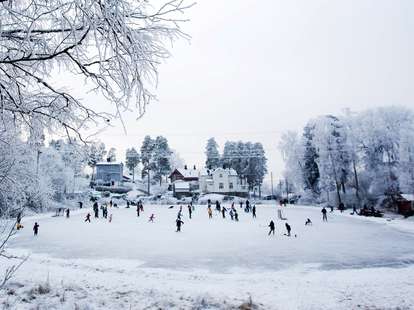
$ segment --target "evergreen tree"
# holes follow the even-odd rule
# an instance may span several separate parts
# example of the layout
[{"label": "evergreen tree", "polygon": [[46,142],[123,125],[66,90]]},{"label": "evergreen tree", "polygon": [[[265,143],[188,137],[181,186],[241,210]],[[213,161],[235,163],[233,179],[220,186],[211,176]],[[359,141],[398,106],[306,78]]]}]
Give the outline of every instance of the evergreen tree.
[{"label": "evergreen tree", "polygon": [[240,155],[238,152],[237,147],[237,143],[232,141],[227,141],[224,146],[222,159],[221,162],[222,166],[226,168],[235,168],[237,162],[240,157]]},{"label": "evergreen tree", "polygon": [[170,158],[172,153],[168,145],[168,141],[165,137],[159,136],[155,140],[153,154],[155,166],[155,173],[154,178],[160,182],[160,186],[162,183],[162,177],[168,175],[171,171]]},{"label": "evergreen tree", "polygon": [[214,169],[219,167],[220,165],[220,155],[218,149],[218,145],[215,140],[214,138],[210,138],[207,142],[206,149],[205,153],[207,158],[206,161],[206,168],[210,169]]},{"label": "evergreen tree", "polygon": [[149,195],[150,193],[150,185],[151,171],[155,171],[156,165],[154,159],[154,154],[155,142],[149,135],[145,136],[145,137],[141,147],[141,162],[143,166],[142,173],[142,178],[147,177],[148,183],[147,190]]},{"label": "evergreen tree", "polygon": [[303,161],[303,165],[302,169],[305,187],[305,190],[309,190],[314,196],[319,196],[320,192],[319,187],[319,179],[320,175],[319,170],[317,163],[317,160],[319,156],[313,142],[314,136],[314,132],[315,126],[309,123],[304,129],[303,138],[304,146]]},{"label": "evergreen tree", "polygon": [[139,163],[140,161],[140,157],[138,153],[135,148],[131,148],[126,150],[126,165],[129,170],[132,171],[133,181],[134,183],[135,179],[135,169]]},{"label": "evergreen tree", "polygon": [[98,162],[102,161],[106,153],[105,146],[103,143],[93,143],[88,147],[87,154],[87,164],[94,170]]}]

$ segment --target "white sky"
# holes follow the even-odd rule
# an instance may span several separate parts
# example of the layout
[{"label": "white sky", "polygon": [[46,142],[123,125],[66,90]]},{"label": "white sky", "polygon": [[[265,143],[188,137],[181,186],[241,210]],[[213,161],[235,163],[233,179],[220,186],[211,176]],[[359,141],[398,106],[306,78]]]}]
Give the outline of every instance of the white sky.
[{"label": "white sky", "polygon": [[[191,43],[183,41],[176,43],[172,51],[173,57],[161,66],[157,94],[159,101],[149,106],[143,119],[136,121],[134,115],[125,115],[124,119],[127,125],[127,135],[120,126],[109,129],[98,136],[108,147],[118,148],[118,159],[123,159],[125,148],[135,146],[138,150],[145,135],[164,135],[188,164],[200,166],[205,162],[204,150],[207,139],[213,135],[221,146],[228,140],[248,140],[263,143],[268,157],[268,168],[277,177],[281,175],[283,165],[277,146],[281,132],[291,129],[298,130],[311,118],[321,114],[340,113],[345,107],[355,110],[384,105],[398,105],[413,106],[414,92],[413,38],[414,34],[414,1],[384,0],[259,0],[198,0],[198,4],[187,13],[191,21],[183,27],[192,37]],[[99,97],[85,96],[86,100],[101,104]]]}]

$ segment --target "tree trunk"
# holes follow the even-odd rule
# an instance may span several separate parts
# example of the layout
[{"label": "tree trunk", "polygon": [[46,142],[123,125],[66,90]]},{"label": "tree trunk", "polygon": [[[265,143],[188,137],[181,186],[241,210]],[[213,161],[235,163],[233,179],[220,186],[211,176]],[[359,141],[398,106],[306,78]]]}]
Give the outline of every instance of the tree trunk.
[{"label": "tree trunk", "polygon": [[338,204],[341,204],[342,202],[341,196],[340,193],[340,184],[337,177],[336,169],[334,161],[330,153],[329,156],[330,157],[333,170],[334,178],[335,178],[336,192],[337,192]]},{"label": "tree trunk", "polygon": [[357,173],[356,168],[355,160],[353,158],[353,167],[355,183],[355,188],[356,192],[355,192],[359,207],[361,205],[360,201],[359,190],[359,181]]},{"label": "tree trunk", "polygon": [[150,169],[148,169],[147,178],[148,176],[147,191],[148,195],[150,195]]}]

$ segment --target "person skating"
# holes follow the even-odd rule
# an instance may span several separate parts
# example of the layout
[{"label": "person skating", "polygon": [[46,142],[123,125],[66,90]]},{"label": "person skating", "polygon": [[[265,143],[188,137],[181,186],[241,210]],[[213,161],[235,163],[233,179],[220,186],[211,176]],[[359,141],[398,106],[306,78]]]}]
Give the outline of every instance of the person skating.
[{"label": "person skating", "polygon": [[69,218],[70,216],[70,209],[68,209],[70,208],[66,209],[66,218]]},{"label": "person skating", "polygon": [[269,235],[273,234],[274,236],[275,232],[275,225],[273,221],[274,220],[271,220],[269,225],[267,226],[271,229],[270,230],[268,234]]},{"label": "person skating", "polygon": [[285,225],[287,232],[287,236],[289,236],[290,238],[291,234],[291,226],[287,223],[285,223]]},{"label": "person skating", "polygon": [[23,228],[23,225],[21,223],[22,216],[22,212],[19,212],[17,216],[16,223],[16,229],[19,230]]},{"label": "person skating", "polygon": [[220,209],[223,209],[221,210],[223,219],[225,219],[225,212],[227,212],[227,210],[224,206]]},{"label": "person skating", "polygon": [[230,217],[233,222],[234,219],[234,213],[232,208],[229,213]]},{"label": "person skating", "polygon": [[240,200],[239,204],[241,209],[243,208],[243,201]]},{"label": "person skating", "polygon": [[188,211],[190,220],[192,217],[192,209],[191,205],[188,205]]},{"label": "person skating", "polygon": [[93,205],[93,209],[95,217],[95,218],[99,218],[99,209],[98,204],[96,201]]},{"label": "person skating", "polygon": [[256,206],[254,205],[252,209],[252,212],[253,218],[256,218]]},{"label": "person skating", "polygon": [[153,214],[151,214],[150,218],[149,216],[149,221],[147,222],[150,222],[154,223],[155,215]]},{"label": "person skating", "polygon": [[208,213],[209,219],[212,219],[212,211],[211,206],[208,206],[207,210],[208,208]]},{"label": "person skating", "polygon": [[181,232],[181,227],[184,223],[182,220],[177,218],[176,222],[176,226],[177,228],[176,232]]},{"label": "person skating", "polygon": [[137,213],[137,217],[141,216],[140,215],[140,206],[138,202],[136,211]]},{"label": "person skating", "polygon": [[305,226],[312,225],[312,222],[308,217],[305,223]]},{"label": "person skating", "polygon": [[247,212],[250,212],[250,204],[249,200],[246,200],[246,208]]},{"label": "person skating", "polygon": [[110,214],[109,219],[109,223],[111,223],[113,218],[112,214]]},{"label": "person skating", "polygon": [[234,214],[235,221],[237,221],[238,223],[239,220],[237,211],[235,211]]},{"label": "person skating", "polygon": [[79,201],[81,202],[77,202],[79,203],[79,208],[82,209],[83,207],[83,202]]},{"label": "person skating", "polygon": [[91,218],[91,214],[89,212],[86,216],[85,221],[83,222],[87,222],[91,223],[90,216]]},{"label": "person skating", "polygon": [[108,215],[108,208],[105,204],[104,209],[104,218],[107,219]]},{"label": "person skating", "polygon": [[219,213],[221,210],[220,202],[216,200],[216,209]]},{"label": "person skating", "polygon": [[33,228],[34,234],[36,237],[38,234],[39,226],[40,226],[36,221]]},{"label": "person skating", "polygon": [[327,218],[327,211],[325,207],[323,207],[322,211],[321,211],[323,215],[323,221],[328,221]]}]

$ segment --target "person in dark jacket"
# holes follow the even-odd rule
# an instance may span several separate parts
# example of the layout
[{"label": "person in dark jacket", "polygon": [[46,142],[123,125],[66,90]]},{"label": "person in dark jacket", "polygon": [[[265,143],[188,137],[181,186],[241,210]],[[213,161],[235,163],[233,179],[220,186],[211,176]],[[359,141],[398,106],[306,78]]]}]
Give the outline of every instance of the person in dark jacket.
[{"label": "person in dark jacket", "polygon": [[256,218],[256,206],[254,205],[252,209],[252,212],[253,218]]},{"label": "person in dark jacket", "polygon": [[87,222],[91,223],[90,216],[91,218],[91,214],[89,213],[86,215],[85,222]]},{"label": "person in dark jacket", "polygon": [[99,218],[99,209],[98,204],[96,201],[93,205],[93,209],[95,217],[95,218]]},{"label": "person in dark jacket", "polygon": [[323,221],[328,221],[327,218],[327,211],[325,207],[323,207],[322,211],[321,211],[323,215]]},{"label": "person in dark jacket", "polygon": [[221,210],[223,219],[225,219],[225,212],[227,212],[227,209],[224,207],[222,207]]},{"label": "person in dark jacket", "polygon": [[308,217],[305,223],[305,226],[312,225],[312,222]]},{"label": "person in dark jacket", "polygon": [[176,225],[177,229],[176,232],[181,232],[181,227],[184,223],[181,219],[177,219],[176,221]]},{"label": "person in dark jacket", "polygon": [[33,228],[34,234],[36,237],[38,235],[39,227],[40,226],[36,221]]},{"label": "person in dark jacket", "polygon": [[274,220],[271,220],[269,225],[267,226],[271,229],[270,230],[268,234],[269,235],[273,234],[274,236],[275,232],[275,225],[273,221]]},{"label": "person in dark jacket", "polygon": [[190,220],[192,217],[192,206],[190,205],[188,205],[188,211]]},{"label": "person in dark jacket", "polygon": [[69,218],[70,216],[70,210],[68,207],[66,210],[66,218]]},{"label": "person in dark jacket", "polygon": [[287,223],[285,223],[285,225],[287,232],[287,236],[289,236],[290,238],[291,234],[291,226]]},{"label": "person in dark jacket", "polygon": [[239,222],[237,221],[239,221],[238,214],[238,213],[235,209],[234,214],[235,221]]}]

